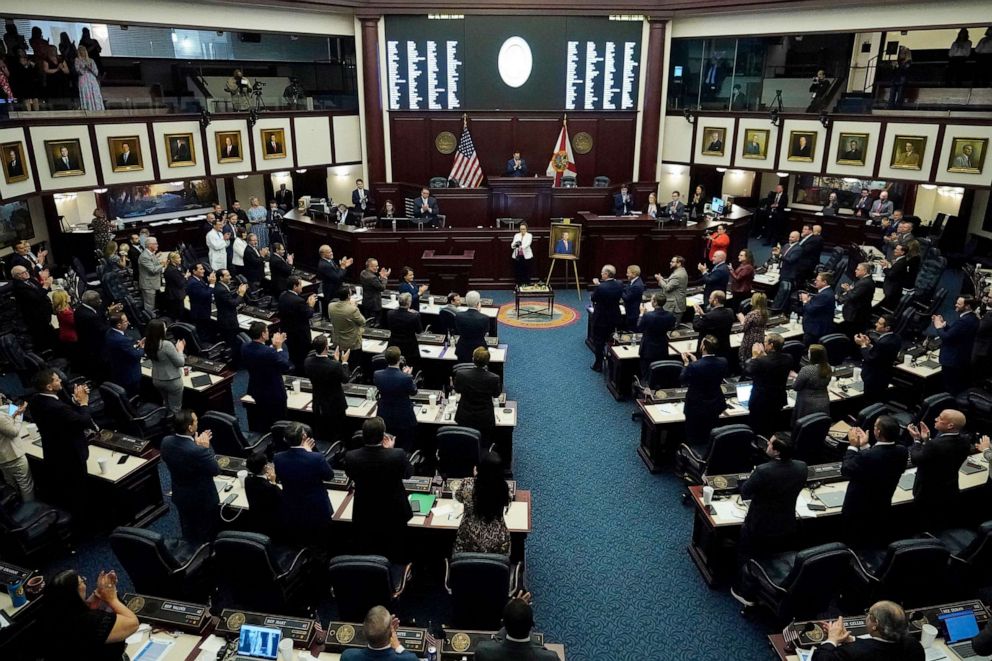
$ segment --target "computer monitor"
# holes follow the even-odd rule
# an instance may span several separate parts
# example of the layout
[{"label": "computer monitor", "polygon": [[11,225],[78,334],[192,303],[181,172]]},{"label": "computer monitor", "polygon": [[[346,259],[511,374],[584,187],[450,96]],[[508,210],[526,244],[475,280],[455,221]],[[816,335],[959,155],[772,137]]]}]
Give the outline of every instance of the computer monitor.
[{"label": "computer monitor", "polygon": [[753,387],[753,383],[748,381],[749,382],[739,382],[736,384],[736,395],[738,400],[742,407],[748,408]]},{"label": "computer monitor", "polygon": [[680,65],[676,65],[675,67],[674,65],[674,78],[680,78],[684,75],[683,74],[684,67]]},{"label": "computer monitor", "polygon": [[964,640],[968,640],[978,635],[979,631],[977,620],[973,610],[968,609],[959,612],[939,614],[938,618],[944,625],[947,631],[948,638],[947,643],[952,644]]},{"label": "computer monitor", "polygon": [[281,629],[269,628],[252,625],[243,624],[240,630],[237,652],[239,656],[254,659],[266,659],[273,660],[277,658],[279,645],[281,637]]},{"label": "computer monitor", "polygon": [[710,206],[712,214],[719,215],[723,215],[725,208],[725,204],[724,200],[720,197],[714,197],[711,202]]}]

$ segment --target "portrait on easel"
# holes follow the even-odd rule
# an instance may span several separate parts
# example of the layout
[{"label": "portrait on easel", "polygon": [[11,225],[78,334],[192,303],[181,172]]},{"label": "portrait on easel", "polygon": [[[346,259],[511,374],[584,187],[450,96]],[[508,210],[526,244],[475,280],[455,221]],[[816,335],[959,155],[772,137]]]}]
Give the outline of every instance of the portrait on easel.
[{"label": "portrait on easel", "polygon": [[549,257],[553,259],[572,260],[578,260],[580,255],[580,247],[582,226],[565,223],[551,223],[551,239],[549,243]]}]

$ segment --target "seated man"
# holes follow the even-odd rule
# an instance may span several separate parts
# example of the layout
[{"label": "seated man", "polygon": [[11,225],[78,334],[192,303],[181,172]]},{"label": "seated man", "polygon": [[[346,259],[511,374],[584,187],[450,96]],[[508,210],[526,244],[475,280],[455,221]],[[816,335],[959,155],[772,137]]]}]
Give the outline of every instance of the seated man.
[{"label": "seated man", "polygon": [[559,661],[556,653],[537,645],[531,641],[531,630],[533,626],[533,612],[530,604],[531,596],[529,592],[518,591],[504,608],[502,619],[503,627],[495,639],[481,642],[476,649],[475,656],[476,661]]},{"label": "seated man", "polygon": [[828,640],[816,650],[812,657],[813,661],[849,660],[894,661],[923,661],[926,656],[920,641],[908,634],[906,616],[902,607],[892,601],[878,601],[870,607],[866,620],[866,626],[869,637],[855,639],[844,627],[843,618],[839,617],[829,625]]},{"label": "seated man", "polygon": [[364,649],[351,648],[344,651],[341,655],[341,661],[372,661],[384,659],[391,661],[418,661],[418,657],[412,652],[408,651],[400,644],[396,632],[399,626],[399,619],[394,616],[383,606],[375,606],[369,611],[364,620],[363,626],[368,646]]}]

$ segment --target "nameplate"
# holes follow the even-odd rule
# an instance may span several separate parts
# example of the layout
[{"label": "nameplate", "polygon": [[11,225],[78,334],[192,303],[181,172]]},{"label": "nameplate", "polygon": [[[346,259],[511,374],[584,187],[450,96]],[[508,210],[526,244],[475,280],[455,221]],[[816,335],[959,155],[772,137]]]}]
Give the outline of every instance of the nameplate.
[{"label": "nameplate", "polygon": [[[463,657],[474,657],[475,651],[478,645],[483,642],[496,639],[498,632],[488,631],[456,630],[447,628],[443,631],[445,635],[441,647],[441,658],[457,660]],[[544,647],[544,634],[532,632],[531,641],[535,646]]]},{"label": "nameplate", "polygon": [[123,601],[138,617],[142,621],[168,629],[177,629],[192,633],[202,633],[210,623],[211,617],[208,606],[151,596],[128,593],[124,595]]},{"label": "nameplate", "polygon": [[435,402],[439,402],[444,393],[440,390],[431,390],[421,389],[416,393],[409,396],[410,401],[417,405],[422,405],[429,404],[431,395],[435,398]]},{"label": "nameplate", "polygon": [[112,450],[122,452],[130,455],[139,456],[143,454],[150,446],[150,442],[146,440],[106,430],[102,430],[99,434],[95,435],[92,440],[92,444]]},{"label": "nameplate", "polygon": [[248,305],[243,305],[237,309],[238,313],[248,316],[264,320],[271,320],[276,316],[276,312],[271,310],[265,310],[256,306]]},{"label": "nameplate", "polygon": [[312,393],[312,385],[310,379],[289,375],[283,375],[283,382],[285,387],[289,390],[295,390],[295,382],[299,382],[300,392]]},{"label": "nameplate", "polygon": [[242,470],[247,470],[246,461],[244,458],[222,455],[217,455],[216,459],[222,475],[236,477],[238,472]]},{"label": "nameplate", "polygon": [[346,397],[356,397],[364,399],[375,399],[377,395],[377,388],[371,385],[355,384],[350,383],[342,385],[342,390]]},{"label": "nameplate", "polygon": [[333,470],[334,475],[332,479],[323,481],[326,488],[336,490],[349,490],[351,486],[351,480],[343,470]]},{"label": "nameplate", "polygon": [[310,323],[311,329],[330,334],[333,333],[333,324],[329,321],[319,318],[311,318]]},{"label": "nameplate", "polygon": [[226,370],[227,365],[222,362],[205,359],[201,357],[188,355],[185,358],[186,365],[193,369],[215,375],[220,375]]},{"label": "nameplate", "polygon": [[432,345],[444,345],[448,340],[446,335],[435,333],[420,333],[416,335],[417,344]]},{"label": "nameplate", "polygon": [[256,613],[231,609],[223,609],[217,628],[217,634],[233,636],[238,635],[242,625],[246,624],[264,627],[281,629],[282,637],[292,640],[301,647],[308,647],[313,641],[316,630],[314,621],[302,618],[291,618],[279,615]]},{"label": "nameplate", "polygon": [[[336,652],[342,652],[346,649],[357,648],[363,649],[367,647],[367,641],[362,624],[338,622],[331,621],[326,628],[325,646],[327,651]],[[398,640],[404,648],[418,654],[423,654],[426,650],[427,629],[404,627],[400,627],[396,632]]]},{"label": "nameplate", "polygon": [[375,328],[368,328],[368,327],[363,330],[362,336],[364,339],[377,340],[388,340],[391,336],[391,331],[387,329]]},{"label": "nameplate", "polygon": [[423,476],[415,476],[411,478],[403,480],[403,486],[408,493],[430,493],[432,486],[432,478]]},{"label": "nameplate", "polygon": [[27,569],[6,562],[0,561],[0,591],[6,592],[8,584],[15,581],[20,582],[24,582],[33,574],[32,570]]}]

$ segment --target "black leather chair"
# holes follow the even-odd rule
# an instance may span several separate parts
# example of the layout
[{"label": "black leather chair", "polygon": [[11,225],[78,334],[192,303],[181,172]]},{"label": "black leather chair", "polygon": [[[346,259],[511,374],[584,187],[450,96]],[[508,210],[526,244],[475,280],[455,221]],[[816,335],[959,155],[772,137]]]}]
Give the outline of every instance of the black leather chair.
[{"label": "black leather chair", "polygon": [[977,530],[965,529],[948,529],[932,535],[944,544],[950,554],[950,568],[956,584],[962,589],[960,593],[992,585],[992,521],[985,521]]},{"label": "black leather chair", "polygon": [[58,546],[68,550],[71,533],[70,527],[71,518],[68,513],[36,500],[22,504],[16,492],[0,482],[0,551],[3,557],[27,560],[36,554]]},{"label": "black leather chair", "polygon": [[450,560],[446,559],[445,588],[452,597],[453,626],[462,628],[480,630],[498,630],[501,625],[502,612],[509,598],[520,586],[520,566],[511,564],[507,556],[489,553],[455,553]]},{"label": "black leather chair", "polygon": [[193,325],[183,322],[177,322],[168,327],[168,333],[175,340],[184,340],[186,344],[186,353],[209,360],[226,361],[230,359],[230,352],[223,341],[208,345],[200,342],[196,329]]},{"label": "black leather chair", "polygon": [[594,177],[593,187],[600,188],[605,188],[609,187],[610,183],[610,178],[607,176],[603,176],[602,175]]},{"label": "black leather chair", "polygon": [[464,478],[473,476],[473,469],[477,466],[482,455],[482,442],[480,432],[472,428],[457,426],[442,426],[436,435],[437,451],[437,464],[438,472],[445,478]]},{"label": "black leather chair", "polygon": [[705,448],[696,448],[684,443],[677,452],[676,461],[676,472],[682,475],[684,479],[694,484],[702,484],[704,475],[714,475],[752,471],[754,467],[753,448],[755,434],[748,425],[736,424],[716,428],[711,433],[709,445]]},{"label": "black leather chair", "polygon": [[856,575],[852,566],[853,554],[846,545],[834,542],[794,552],[788,552],[749,560],[742,570],[746,580],[753,584],[755,602],[769,608],[778,620],[812,619],[827,609],[832,601],[840,597],[844,586],[849,585]]},{"label": "black leather chair", "polygon": [[834,366],[839,365],[852,356],[854,346],[851,340],[845,335],[841,333],[831,333],[821,337],[819,343],[825,347],[830,365]]},{"label": "black leather chair", "polygon": [[855,565],[862,583],[860,587],[861,604],[865,607],[880,599],[893,600],[908,608],[929,604],[940,603],[947,590],[947,582],[950,554],[948,549],[939,539],[927,538],[896,540],[885,549],[862,550],[858,553]]},{"label": "black leather chair", "polygon": [[116,383],[104,382],[99,388],[104,404],[105,413],[112,420],[116,431],[158,442],[165,434],[171,433],[173,416],[167,408],[127,397],[126,391]]},{"label": "black leather chair", "polygon": [[137,592],[199,603],[206,600],[210,592],[210,567],[211,551],[210,544],[192,545],[180,538],[168,539],[150,529],[127,527],[118,527],[110,534],[110,545],[118,560],[127,572]]},{"label": "black leather chair", "polygon": [[266,452],[271,435],[252,432],[243,433],[237,420],[234,415],[215,411],[208,411],[199,418],[199,431],[212,431],[211,445],[216,453],[226,455],[246,458],[255,452]]},{"label": "black leather chair", "polygon": [[221,607],[231,607],[270,613],[311,616],[317,595],[312,578],[317,568],[314,555],[307,548],[283,547],[274,545],[268,536],[256,533],[237,531],[226,531],[219,534],[214,543],[214,576],[217,582]]},{"label": "black leather chair", "polygon": [[377,371],[384,369],[388,367],[384,354],[374,354],[371,359],[371,366],[370,383],[371,381],[371,376]]},{"label": "black leather chair", "polygon": [[[446,188],[448,187],[448,178],[441,176],[430,177],[429,184],[429,188],[433,189]],[[360,621],[364,618],[364,614],[361,619],[356,621]]]},{"label": "black leather chair", "polygon": [[805,346],[801,341],[795,340],[789,340],[784,343],[782,350],[785,353],[791,356],[793,360],[793,369],[798,372],[802,365],[807,354],[807,350]]},{"label": "black leather chair", "polygon": [[455,320],[456,316],[454,312],[450,309],[442,307],[439,312],[437,321],[434,322],[433,327],[433,332],[443,334],[450,332],[454,333],[455,327]]},{"label": "black leather chair", "polygon": [[917,421],[922,421],[932,428],[935,418],[945,409],[958,407],[958,402],[955,397],[945,392],[941,392],[929,396],[923,399],[919,406],[916,417]]},{"label": "black leather chair", "polygon": [[822,463],[827,460],[828,455],[827,446],[825,442],[832,423],[831,417],[823,413],[813,413],[798,419],[793,427],[792,433],[793,445],[795,449],[795,457],[809,464]]},{"label": "black leather chair", "polygon": [[402,594],[411,575],[412,564],[392,564],[386,557],[374,555],[363,556],[355,555],[340,555],[331,560],[329,566],[329,577],[332,591],[338,607],[338,616],[342,621],[361,622],[371,608],[378,605],[389,607]]}]

